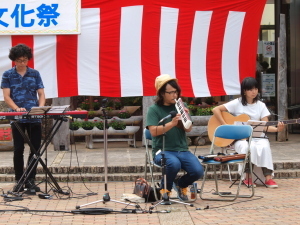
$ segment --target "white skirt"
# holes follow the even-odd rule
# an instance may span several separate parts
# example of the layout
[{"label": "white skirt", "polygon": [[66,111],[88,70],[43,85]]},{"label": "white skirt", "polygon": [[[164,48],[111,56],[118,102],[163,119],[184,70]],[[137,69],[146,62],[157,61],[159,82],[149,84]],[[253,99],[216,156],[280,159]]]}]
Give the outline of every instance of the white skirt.
[{"label": "white skirt", "polygon": [[[273,171],[274,170],[272,156],[269,140],[264,138],[253,138],[251,144],[250,148],[251,150],[251,162],[255,165],[253,170],[260,179],[264,182],[265,178],[260,167],[265,167]],[[235,141],[234,147],[236,152],[240,154],[246,154],[246,153],[248,146],[248,142],[245,140],[240,140],[236,142]],[[239,173],[241,173],[242,168],[240,164],[239,167]]]}]

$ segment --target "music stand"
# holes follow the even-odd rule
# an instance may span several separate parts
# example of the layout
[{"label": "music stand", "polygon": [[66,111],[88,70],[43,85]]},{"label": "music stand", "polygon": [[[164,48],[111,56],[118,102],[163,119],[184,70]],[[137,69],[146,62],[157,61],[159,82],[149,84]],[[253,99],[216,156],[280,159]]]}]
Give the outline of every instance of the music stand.
[{"label": "music stand", "polygon": [[102,100],[102,109],[104,120],[103,134],[104,150],[104,161],[105,179],[105,185],[104,183],[105,190],[105,194],[103,195],[103,199],[89,203],[77,206],[76,205],[76,209],[80,209],[82,207],[86,206],[100,202],[103,202],[103,204],[110,201],[126,205],[128,206],[128,205],[137,207],[137,205],[132,204],[115,200],[111,199],[108,190],[108,186],[107,184],[108,180],[107,176],[108,172],[108,156],[107,151],[108,153],[107,146],[108,141],[107,136],[107,130],[109,127],[108,128],[107,114],[105,109],[106,107],[107,100],[106,98]]},{"label": "music stand", "polygon": [[[153,209],[159,205],[171,205],[171,202],[179,203],[193,207],[195,205],[171,199],[170,199],[167,192],[165,192],[162,196],[162,200],[159,201],[155,204],[149,208],[150,213],[151,213]],[[165,149],[165,132],[163,132],[162,137],[163,141],[161,155],[162,156],[161,161],[162,172],[162,176],[164,180],[164,189],[167,190],[167,183],[166,170],[166,166]],[[165,123],[163,119],[162,123],[163,127],[163,131],[164,131],[165,127]]]},{"label": "music stand", "polygon": [[[45,137],[43,142],[38,150],[35,149],[27,135],[24,133],[16,121],[13,122],[18,130],[30,147],[30,149],[34,154],[27,166],[19,181],[16,185],[20,187],[15,195],[19,195],[20,190],[28,178],[28,174],[30,174],[39,161],[45,172],[46,176],[48,175],[56,188],[56,192],[66,195],[70,194],[67,192],[63,192],[59,185],[48,168],[47,166],[41,158],[41,157],[46,150],[51,141],[63,122],[65,122],[68,120],[63,116],[58,118],[48,134]],[[52,107],[50,106],[45,106],[41,107],[32,107],[30,111],[25,115],[22,117],[26,119],[34,118],[38,119],[47,118],[47,113],[50,113]],[[61,114],[70,106],[61,106],[59,111],[52,111],[51,113],[56,113]],[[56,108],[58,107],[53,107]],[[46,188],[47,190],[47,185]]]},{"label": "music stand", "polygon": [[[260,121],[252,120],[248,120],[247,123],[248,125],[252,126],[253,130],[253,134],[252,137],[255,138],[264,138],[268,139],[267,135],[266,137],[266,133],[267,131],[269,126],[268,126],[266,121]],[[266,187],[267,187],[266,185],[259,177],[256,173],[252,171],[252,172],[256,177],[256,179],[252,182],[256,183],[254,182],[258,180]],[[266,126],[267,126],[266,130],[264,130]]]},{"label": "music stand", "polygon": [[40,107],[33,107],[28,111],[26,115],[32,115],[45,114],[53,107],[51,106],[44,106]]},{"label": "music stand", "polygon": [[[248,125],[252,126],[253,130],[252,138],[268,138],[266,135],[267,129],[268,131],[268,125],[266,130],[264,130],[267,124],[267,122],[265,121],[251,120],[246,121],[248,122],[241,122],[237,121],[233,124],[238,125]],[[252,172],[256,177],[256,179],[252,182],[254,183],[258,180],[266,187],[267,187],[265,184],[259,177],[256,173],[252,171]],[[252,162],[249,162],[249,167],[252,166]],[[235,183],[238,179],[236,179],[230,187]]]}]

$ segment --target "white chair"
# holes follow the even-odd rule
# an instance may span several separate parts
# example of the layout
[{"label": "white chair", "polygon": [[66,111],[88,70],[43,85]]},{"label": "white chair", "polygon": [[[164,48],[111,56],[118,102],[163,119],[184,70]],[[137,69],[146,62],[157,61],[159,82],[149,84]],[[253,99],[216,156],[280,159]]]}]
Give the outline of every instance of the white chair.
[{"label": "white chair", "polygon": [[[204,200],[227,201],[234,201],[238,197],[250,198],[254,196],[254,188],[255,187],[251,186],[251,193],[248,195],[240,195],[239,193],[242,182],[242,178],[240,178],[236,193],[237,194],[225,194],[219,191],[218,182],[217,171],[217,167],[224,165],[234,164],[238,164],[243,163],[242,171],[242,175],[244,173],[246,164],[251,165],[251,161],[250,142],[251,144],[253,130],[251,126],[245,125],[220,125],[215,131],[211,145],[210,150],[210,154],[214,156],[214,149],[215,145],[214,143],[217,137],[218,138],[231,139],[235,140],[248,139],[248,150],[246,154],[244,159],[232,160],[224,162],[215,161],[214,159],[210,159],[201,163],[205,166],[205,171],[201,188],[200,193],[200,198]],[[214,171],[214,176],[216,192],[220,197],[226,197],[224,198],[207,198],[203,197],[205,184],[207,177],[208,168],[210,165]],[[252,178],[252,166],[250,166],[250,172]]]}]

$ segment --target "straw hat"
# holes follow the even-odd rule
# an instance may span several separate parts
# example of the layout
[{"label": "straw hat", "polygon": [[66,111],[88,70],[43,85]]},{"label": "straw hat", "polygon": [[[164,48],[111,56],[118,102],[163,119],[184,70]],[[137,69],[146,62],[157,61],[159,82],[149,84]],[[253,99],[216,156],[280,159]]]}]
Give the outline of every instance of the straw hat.
[{"label": "straw hat", "polygon": [[176,80],[174,81],[178,82],[178,79],[174,78],[173,79],[170,75],[166,74],[161,74],[163,75],[158,75],[160,76],[156,77],[155,82],[155,86],[157,93],[158,93],[162,86],[168,82],[172,80]]}]

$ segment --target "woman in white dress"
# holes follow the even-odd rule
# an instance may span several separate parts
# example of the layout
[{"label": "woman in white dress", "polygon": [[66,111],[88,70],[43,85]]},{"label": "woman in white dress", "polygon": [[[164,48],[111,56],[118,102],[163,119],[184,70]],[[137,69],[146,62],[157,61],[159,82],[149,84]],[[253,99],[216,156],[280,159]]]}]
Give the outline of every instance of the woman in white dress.
[{"label": "woman in white dress", "polygon": [[[256,80],[251,77],[247,77],[242,81],[241,86],[241,97],[233,100],[225,104],[218,106],[213,109],[213,113],[222,125],[226,124],[226,123],[222,116],[221,111],[227,111],[236,116],[243,114],[247,114],[251,120],[268,121],[268,116],[270,116],[270,113],[264,103],[258,100],[258,84]],[[272,157],[269,140],[266,138],[253,138],[251,144],[251,162],[257,167],[261,168],[265,179],[263,181],[267,187],[272,188],[279,187],[276,183],[272,178],[274,167],[273,169],[273,164]],[[239,140],[234,143],[234,147],[235,151],[241,154],[245,153],[248,145],[246,140]],[[269,126],[267,130],[269,132],[281,132],[284,128],[284,124],[279,121],[277,127]],[[243,182],[248,186],[252,185],[255,187],[256,185],[252,182],[252,178],[249,175],[249,170],[245,170],[246,174],[246,178]]]}]

